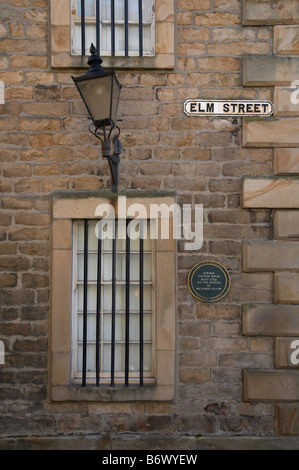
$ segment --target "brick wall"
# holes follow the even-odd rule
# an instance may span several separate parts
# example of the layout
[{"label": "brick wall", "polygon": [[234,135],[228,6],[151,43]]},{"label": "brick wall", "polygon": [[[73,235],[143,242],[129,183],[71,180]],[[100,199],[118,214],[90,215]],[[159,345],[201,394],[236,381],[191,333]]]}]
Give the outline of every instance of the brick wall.
[{"label": "brick wall", "polygon": [[[281,2],[273,9],[270,2],[243,1],[243,19],[240,0],[176,0],[175,69],[170,71],[117,70],[117,75],[123,86],[119,113],[123,149],[120,168],[120,189],[176,190],[179,203],[204,204],[204,246],[199,252],[184,252],[182,244],[178,243],[177,266],[178,371],[177,401],[172,403],[55,404],[48,401],[48,381],[51,195],[54,190],[94,190],[110,188],[110,173],[106,162],[101,160],[99,143],[88,133],[85,109],[71,79],[78,70],[51,69],[47,0],[0,0],[0,78],[5,84],[5,104],[0,105],[0,222],[0,339],[5,343],[6,363],[0,366],[1,446],[24,446],[27,436],[52,437],[53,447],[63,445],[55,436],[89,436],[90,440],[76,445],[103,448],[201,448],[231,446],[226,436],[242,436],[239,446],[253,445],[246,439],[258,437],[256,445],[293,446],[292,441],[276,444],[275,434],[298,434],[298,419],[289,424],[289,416],[298,416],[298,370],[281,369],[282,358],[277,361],[282,341],[298,334],[297,242],[291,239],[298,236],[294,209],[298,208],[296,172],[298,168],[297,108],[286,106],[284,97],[292,80],[299,78],[298,59],[289,55],[298,53],[296,38],[299,20],[297,2]],[[234,118],[188,118],[183,112],[183,102],[189,98],[218,99],[275,99],[275,117],[263,121]],[[223,264],[230,272],[232,284],[229,294],[217,304],[205,304],[194,300],[185,285],[190,267],[205,259],[213,259]],[[275,397],[268,390],[277,388],[277,382],[290,384],[288,395],[284,386]],[[285,282],[294,287],[286,297]],[[286,208],[292,211],[286,224]],[[272,210],[276,209],[273,229]],[[259,436],[267,437],[264,445]]]}]

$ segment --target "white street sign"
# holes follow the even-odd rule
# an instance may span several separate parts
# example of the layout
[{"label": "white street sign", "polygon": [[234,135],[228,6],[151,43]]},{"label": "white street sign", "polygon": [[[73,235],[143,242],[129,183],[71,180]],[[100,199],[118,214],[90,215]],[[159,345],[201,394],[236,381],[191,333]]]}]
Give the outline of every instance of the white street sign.
[{"label": "white street sign", "polygon": [[193,100],[187,100],[184,104],[184,112],[190,116],[239,116],[243,117],[254,116],[271,116],[273,112],[273,106],[271,102],[265,100],[261,101],[255,100],[204,100],[197,99]]}]

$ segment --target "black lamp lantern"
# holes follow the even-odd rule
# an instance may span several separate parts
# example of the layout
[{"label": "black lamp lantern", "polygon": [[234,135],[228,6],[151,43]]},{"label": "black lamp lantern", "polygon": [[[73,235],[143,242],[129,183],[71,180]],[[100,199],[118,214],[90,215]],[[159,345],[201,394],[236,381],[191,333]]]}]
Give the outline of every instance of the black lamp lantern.
[{"label": "black lamp lantern", "polygon": [[[89,114],[92,120],[92,124],[89,127],[90,132],[102,141],[102,156],[108,158],[112,179],[112,189],[117,191],[118,179],[118,171],[119,155],[121,152],[121,145],[118,138],[120,133],[119,127],[115,125],[120,95],[121,86],[118,81],[113,71],[107,71],[101,66],[102,60],[98,55],[95,46],[91,44],[90,51],[91,55],[88,60],[89,69],[88,72],[81,76],[72,78],[81,96]],[[110,154],[111,141],[114,141],[114,154]],[[114,130],[118,131],[115,134]]]}]

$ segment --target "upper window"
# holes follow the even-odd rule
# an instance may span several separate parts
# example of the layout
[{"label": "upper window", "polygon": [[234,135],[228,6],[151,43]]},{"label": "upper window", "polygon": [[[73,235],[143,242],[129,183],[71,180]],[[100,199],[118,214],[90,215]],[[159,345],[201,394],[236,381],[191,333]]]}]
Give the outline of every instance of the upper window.
[{"label": "upper window", "polygon": [[153,56],[155,52],[154,5],[154,0],[73,0],[72,15],[72,54],[89,54],[90,43],[94,43],[100,56]]},{"label": "upper window", "polygon": [[150,68],[174,69],[174,0],[50,0],[51,17],[51,66],[56,67],[70,67],[75,68],[87,67],[87,60],[91,43],[95,44],[103,60],[103,68]]}]

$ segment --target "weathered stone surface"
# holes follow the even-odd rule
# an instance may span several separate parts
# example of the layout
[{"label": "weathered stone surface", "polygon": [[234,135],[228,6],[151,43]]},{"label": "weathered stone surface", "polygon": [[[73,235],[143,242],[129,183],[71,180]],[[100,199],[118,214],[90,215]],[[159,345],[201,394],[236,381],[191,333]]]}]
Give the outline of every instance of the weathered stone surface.
[{"label": "weathered stone surface", "polygon": [[279,241],[245,241],[243,244],[243,269],[245,272],[256,271],[279,271],[291,269],[299,269],[299,242]]},{"label": "weathered stone surface", "polygon": [[293,210],[289,210],[281,211],[279,210],[274,212],[274,234],[275,238],[294,238],[299,239],[299,211]]},{"label": "weathered stone surface", "polygon": [[[292,87],[274,87],[274,115],[277,116],[295,116],[293,117],[299,116],[299,107],[297,103],[297,93],[296,88]],[[293,99],[295,96],[296,100]],[[295,91],[296,95],[294,96]]]},{"label": "weathered stone surface", "polygon": [[299,307],[294,305],[285,305],[265,304],[253,305],[243,305],[242,322],[243,334],[257,336],[290,336],[299,335]]},{"label": "weathered stone surface", "polygon": [[299,73],[299,57],[287,57],[268,55],[249,55],[243,57],[243,86],[289,86],[294,80],[298,79]]},{"label": "weathered stone surface", "polygon": [[244,372],[244,401],[294,401],[299,400],[299,371],[287,370],[272,371],[273,370],[248,370]]},{"label": "weathered stone surface", "polygon": [[278,303],[291,304],[295,304],[299,303],[299,274],[291,273],[276,273],[274,276],[274,301]]},{"label": "weathered stone surface", "polygon": [[289,337],[281,338],[279,337],[275,339],[275,366],[278,368],[294,368],[299,369],[299,364],[297,363],[299,356],[299,343],[298,338],[293,337]]},{"label": "weathered stone surface", "polygon": [[[299,435],[299,403],[291,403],[289,404],[277,404],[276,408],[277,424],[277,433],[281,435],[285,435],[290,436]],[[291,441],[291,437],[288,437],[288,440]]]},{"label": "weathered stone surface", "polygon": [[273,0],[243,0],[243,25],[262,25],[285,24],[299,24],[299,6],[297,0],[278,0],[274,2]]},{"label": "weathered stone surface", "polygon": [[297,131],[299,124],[299,118],[277,118],[255,119],[244,119],[243,126],[243,146],[248,147],[299,147],[299,135]]},{"label": "weathered stone surface", "polygon": [[[0,450],[108,450],[170,450],[176,449],[185,450],[293,450],[297,450],[299,445],[299,439],[296,437],[291,437],[275,436],[271,437],[231,436],[171,436],[167,435],[151,436],[143,436],[139,434],[129,434],[131,435],[113,436],[81,436],[63,437],[59,436],[45,437],[36,437],[4,438],[0,439]],[[291,421],[287,420],[288,426],[285,427],[283,419],[286,419],[298,405],[294,404],[279,404],[279,422],[283,423],[279,429],[281,435],[292,434],[297,434],[297,432],[285,432],[289,430],[297,429],[297,416],[290,415]]]},{"label": "weathered stone surface", "polygon": [[196,449],[199,450],[290,450],[292,449],[297,450],[299,445],[299,439],[295,437],[291,438],[275,437],[263,437],[259,436],[257,437],[237,436],[233,437],[221,436],[205,436],[196,438]]},{"label": "weathered stone surface", "polygon": [[82,450],[109,450],[111,445],[111,441],[109,437],[98,435],[100,436],[70,437],[72,438],[66,437],[29,437],[0,439],[0,449],[3,450],[69,450],[73,449]]},{"label": "weathered stone surface", "polygon": [[280,55],[290,55],[294,54],[295,55],[299,54],[299,26],[292,26],[289,25],[285,26],[274,26],[274,53]]},{"label": "weathered stone surface", "polygon": [[278,177],[276,178],[245,178],[243,184],[243,207],[248,208],[283,208],[287,209],[294,208],[299,208],[299,178],[294,178]]},{"label": "weathered stone surface", "polygon": [[299,149],[293,148],[275,148],[274,151],[274,174],[278,175],[293,174],[291,175],[299,174]]}]

